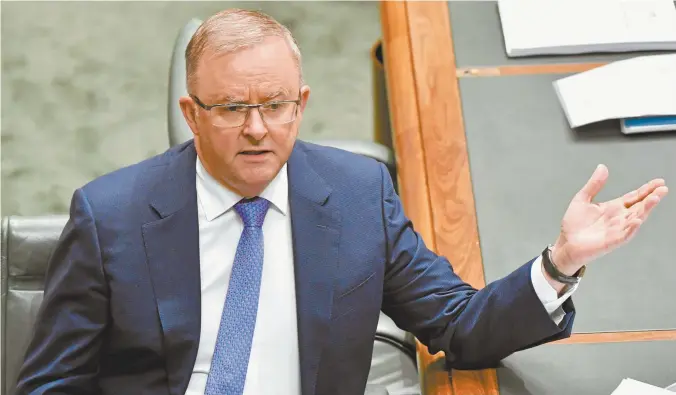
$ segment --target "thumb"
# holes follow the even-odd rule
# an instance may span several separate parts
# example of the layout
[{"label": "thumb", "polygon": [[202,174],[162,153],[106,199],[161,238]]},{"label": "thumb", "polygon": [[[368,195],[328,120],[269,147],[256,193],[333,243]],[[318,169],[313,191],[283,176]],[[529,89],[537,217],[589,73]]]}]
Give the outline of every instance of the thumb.
[{"label": "thumb", "polygon": [[605,165],[601,164],[597,166],[597,167],[590,178],[581,190],[578,192],[577,197],[582,200],[589,202],[591,202],[596,195],[598,194],[605,184],[608,177],[608,169]]}]

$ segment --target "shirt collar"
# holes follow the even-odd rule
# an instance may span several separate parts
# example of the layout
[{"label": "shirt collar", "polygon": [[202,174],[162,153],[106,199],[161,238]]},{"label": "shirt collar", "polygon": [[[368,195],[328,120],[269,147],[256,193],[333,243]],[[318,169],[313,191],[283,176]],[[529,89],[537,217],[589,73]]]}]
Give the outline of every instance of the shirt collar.
[{"label": "shirt collar", "polygon": [[[205,214],[207,220],[211,221],[234,207],[243,197],[225,187],[207,172],[198,156],[196,160],[196,170],[197,176],[196,181],[197,195]],[[271,202],[272,206],[282,214],[287,216],[288,210],[288,181],[287,166],[286,162],[277,175],[259,196]]]}]

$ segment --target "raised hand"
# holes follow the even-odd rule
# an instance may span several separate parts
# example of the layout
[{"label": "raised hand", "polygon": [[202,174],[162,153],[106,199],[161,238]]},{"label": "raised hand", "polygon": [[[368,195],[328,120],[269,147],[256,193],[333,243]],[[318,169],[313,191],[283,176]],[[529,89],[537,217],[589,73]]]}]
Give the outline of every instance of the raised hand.
[{"label": "raised hand", "polygon": [[653,209],[668,194],[668,189],[663,179],[654,179],[635,190],[612,200],[599,203],[592,201],[608,180],[608,170],[606,166],[599,165],[586,184],[573,198],[562,220],[560,235],[553,248],[552,258],[556,266],[565,274],[572,275],[589,262],[609,252],[630,240],[645,221]]}]

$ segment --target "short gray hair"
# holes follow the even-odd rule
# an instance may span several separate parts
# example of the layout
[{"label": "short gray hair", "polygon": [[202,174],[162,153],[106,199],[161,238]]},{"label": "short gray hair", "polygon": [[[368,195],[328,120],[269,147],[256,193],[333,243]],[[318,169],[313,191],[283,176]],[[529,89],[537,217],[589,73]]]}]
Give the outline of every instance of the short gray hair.
[{"label": "short gray hair", "polygon": [[301,52],[297,43],[289,30],[283,25],[270,16],[262,12],[239,9],[234,8],[222,11],[210,17],[202,23],[193,36],[187,46],[185,54],[187,85],[189,89],[194,86],[197,76],[197,70],[200,58],[207,49],[212,49],[215,53],[222,54],[231,53],[258,43],[269,37],[280,37],[285,39],[292,52],[299,71],[301,83],[303,79]]}]

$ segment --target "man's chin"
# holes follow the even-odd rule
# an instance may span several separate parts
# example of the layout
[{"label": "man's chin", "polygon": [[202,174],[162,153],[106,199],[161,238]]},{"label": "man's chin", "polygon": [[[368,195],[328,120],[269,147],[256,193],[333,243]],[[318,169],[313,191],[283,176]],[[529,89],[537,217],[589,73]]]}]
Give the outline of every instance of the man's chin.
[{"label": "man's chin", "polygon": [[250,165],[246,166],[240,173],[240,178],[248,188],[246,189],[254,190],[258,190],[258,194],[276,177],[280,169],[280,166],[276,166],[269,162],[267,163],[255,166]]}]

